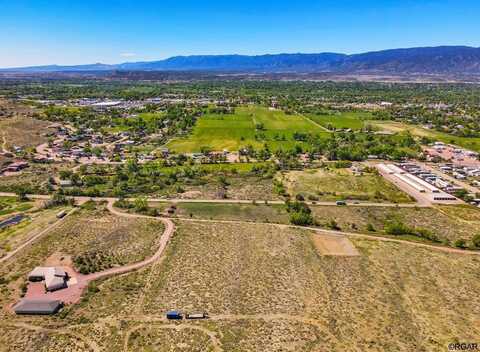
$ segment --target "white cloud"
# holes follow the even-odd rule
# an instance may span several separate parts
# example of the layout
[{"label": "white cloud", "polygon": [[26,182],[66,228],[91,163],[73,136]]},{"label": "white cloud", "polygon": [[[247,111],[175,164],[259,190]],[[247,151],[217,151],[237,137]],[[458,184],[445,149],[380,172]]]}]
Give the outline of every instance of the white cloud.
[{"label": "white cloud", "polygon": [[127,52],[123,52],[125,53],[121,53],[120,56],[125,58],[129,58],[137,56],[135,53]]}]

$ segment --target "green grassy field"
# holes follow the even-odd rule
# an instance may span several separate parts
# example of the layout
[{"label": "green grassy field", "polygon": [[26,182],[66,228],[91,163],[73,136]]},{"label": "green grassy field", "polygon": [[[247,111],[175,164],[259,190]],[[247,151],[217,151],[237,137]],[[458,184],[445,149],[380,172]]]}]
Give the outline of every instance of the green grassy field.
[{"label": "green grassy field", "polygon": [[[287,115],[281,111],[268,109],[256,106],[238,107],[234,115],[228,115],[208,114],[199,119],[191,135],[185,138],[173,140],[168,143],[167,147],[176,152],[198,152],[203,147],[208,147],[215,151],[227,150],[234,151],[250,144],[256,148],[261,148],[266,142],[271,149],[290,148],[299,143],[292,139],[294,132],[311,133],[328,136],[328,132],[306,118],[298,115]],[[260,131],[255,129],[257,124],[263,124],[264,130]],[[255,138],[256,134],[263,134],[264,138]]]},{"label": "green grassy field", "polygon": [[323,115],[309,114],[308,118],[317,123],[329,129],[335,128],[336,129],[346,129],[359,130],[363,128],[365,123],[365,119],[371,119],[372,117],[371,113],[367,112],[340,112],[342,113],[327,115]]},{"label": "green grassy field", "polygon": [[27,211],[33,207],[33,203],[29,201],[20,201],[17,199],[13,197],[0,197],[0,218],[4,218],[3,217],[12,213],[21,212]]},{"label": "green grassy field", "polygon": [[371,121],[372,124],[382,129],[397,132],[409,130],[413,135],[420,137],[426,137],[430,138],[450,144],[454,144],[474,151],[480,152],[480,138],[471,138],[454,136],[446,133],[438,132],[439,131],[425,129],[419,126],[413,125],[409,125],[404,123],[388,121],[389,122],[377,121]]}]

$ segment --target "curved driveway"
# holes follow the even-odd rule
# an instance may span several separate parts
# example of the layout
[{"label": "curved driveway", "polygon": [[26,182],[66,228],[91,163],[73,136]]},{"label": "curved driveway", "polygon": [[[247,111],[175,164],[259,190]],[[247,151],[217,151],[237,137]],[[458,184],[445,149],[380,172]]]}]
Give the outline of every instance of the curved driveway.
[{"label": "curved driveway", "polygon": [[165,228],[160,240],[159,246],[154,255],[142,261],[119,267],[108,269],[104,271],[83,276],[86,281],[90,281],[114,275],[124,274],[125,273],[136,270],[153,263],[160,259],[169,241],[175,230],[175,225],[170,219],[147,216],[143,215],[131,214],[118,211],[113,207],[113,201],[109,201],[107,207],[110,212],[118,216],[134,218],[143,218],[159,220],[164,224]]}]

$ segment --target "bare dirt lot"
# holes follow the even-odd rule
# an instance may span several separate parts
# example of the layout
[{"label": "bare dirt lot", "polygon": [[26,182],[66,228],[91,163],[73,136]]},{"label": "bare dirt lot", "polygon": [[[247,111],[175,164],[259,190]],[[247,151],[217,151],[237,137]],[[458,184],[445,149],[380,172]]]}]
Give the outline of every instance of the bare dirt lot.
[{"label": "bare dirt lot", "polygon": [[345,256],[355,256],[360,254],[349,239],[345,237],[332,235],[314,234],[312,236],[312,240],[316,248],[320,255]]}]

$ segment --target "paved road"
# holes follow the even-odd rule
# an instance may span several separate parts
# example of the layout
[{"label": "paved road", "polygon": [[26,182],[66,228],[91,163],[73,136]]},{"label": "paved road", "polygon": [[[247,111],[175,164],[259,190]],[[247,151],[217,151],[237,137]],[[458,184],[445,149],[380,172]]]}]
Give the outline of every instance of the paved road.
[{"label": "paved road", "polygon": [[[251,204],[255,201],[257,204],[261,204],[266,201],[260,199],[252,200],[219,199],[193,199],[171,198],[158,198],[148,197],[146,201],[153,203],[208,203],[231,204]],[[384,203],[364,202],[360,202],[357,204],[347,202],[347,206],[364,207],[402,207],[406,208],[423,207],[429,207],[431,204],[419,203]],[[80,204],[90,200],[98,201],[115,202],[120,198],[112,197],[98,197],[74,196],[66,198],[73,198],[76,202]],[[319,201],[315,202],[309,201],[304,202],[309,205],[330,206],[334,206],[337,204],[333,201],[329,202],[325,201]],[[42,195],[31,194],[27,195],[31,199],[49,200],[52,196],[48,195]],[[267,200],[268,204],[285,204],[285,201],[281,200]],[[0,192],[0,196],[7,197],[15,197],[16,194],[8,192]],[[136,199],[134,198],[126,198],[126,200],[133,201]]]}]

